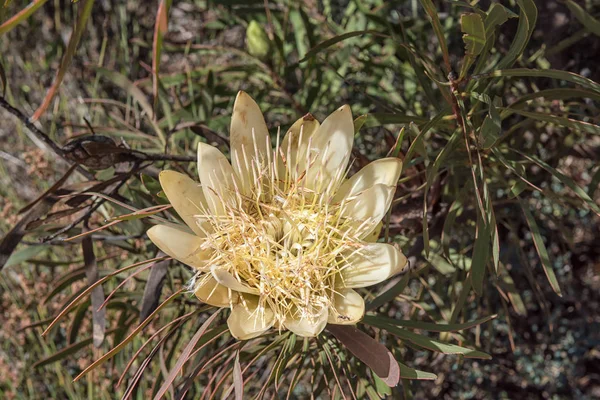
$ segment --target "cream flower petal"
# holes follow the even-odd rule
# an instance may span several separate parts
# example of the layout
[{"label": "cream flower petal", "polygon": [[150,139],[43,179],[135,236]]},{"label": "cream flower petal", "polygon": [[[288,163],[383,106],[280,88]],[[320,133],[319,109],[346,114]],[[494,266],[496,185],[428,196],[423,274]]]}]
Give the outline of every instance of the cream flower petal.
[{"label": "cream flower petal", "polygon": [[381,220],[374,229],[372,232],[362,238],[365,242],[372,243],[377,242],[383,228],[383,223]]},{"label": "cream flower petal", "polygon": [[348,165],[352,149],[354,137],[354,125],[350,108],[347,104],[341,107],[326,118],[313,135],[310,142],[311,163],[306,174],[306,187],[321,193],[333,189],[337,188],[338,182],[342,179]]},{"label": "cream flower petal", "polygon": [[225,156],[216,148],[210,145],[203,143],[198,143],[198,172],[204,195],[208,206],[213,213],[218,216],[222,216],[227,214],[227,209],[226,204],[233,206],[237,204],[236,193],[236,187],[238,187],[233,169]]},{"label": "cream flower petal", "polygon": [[329,310],[328,323],[344,325],[354,324],[361,320],[364,315],[365,309],[365,304],[363,299],[357,292],[352,289],[337,289],[337,293],[334,294],[333,303]]},{"label": "cream flower petal", "polygon": [[174,227],[166,225],[156,225],[147,230],[147,235],[158,248],[168,255],[181,262],[197,269],[204,269],[207,261],[212,253],[212,250],[202,250],[201,245],[206,241],[202,238]]},{"label": "cream flower petal", "polygon": [[239,292],[248,293],[256,295],[259,294],[259,290],[255,288],[250,287],[242,283],[236,279],[234,275],[222,269],[219,269],[219,266],[213,265],[210,269],[212,275],[217,282],[222,285],[231,289]]},{"label": "cream flower petal", "polygon": [[211,276],[204,276],[196,285],[195,294],[198,299],[207,304],[219,307],[227,307],[236,302],[238,298],[238,293],[220,284]]},{"label": "cream flower petal", "polygon": [[390,244],[378,243],[368,244],[348,255],[346,260],[348,264],[341,272],[341,280],[335,286],[342,288],[355,288],[371,286],[381,282],[395,275],[405,269],[407,265],[407,259],[400,251]]},{"label": "cream flower petal", "polygon": [[328,321],[328,310],[324,308],[320,315],[316,318],[288,317],[284,320],[284,327],[291,331],[295,334],[302,337],[315,337],[323,331]]},{"label": "cream flower petal", "polygon": [[234,170],[239,178],[240,185],[240,189],[244,194],[248,194],[253,188],[255,180],[253,170],[256,166],[255,162],[259,162],[263,164],[267,156],[267,152],[272,152],[271,147],[269,133],[262,113],[259,107],[256,103],[247,93],[240,91],[237,96],[234,105],[230,129],[230,137],[232,165]]},{"label": "cream flower petal", "polygon": [[341,201],[346,197],[355,195],[377,184],[383,184],[395,187],[399,178],[402,168],[402,162],[399,158],[390,157],[373,161],[363,168],[340,186],[333,200],[335,202]]},{"label": "cream flower petal", "polygon": [[342,216],[350,219],[350,227],[361,239],[366,237],[373,232],[377,225],[384,217],[391,204],[395,190],[395,187],[382,184],[377,184],[368,189],[361,192],[355,196],[346,198],[342,207]]},{"label": "cream flower petal", "polygon": [[276,155],[278,172],[278,176],[281,181],[296,182],[299,175],[303,173],[306,168],[306,154],[308,150],[308,145],[311,138],[320,125],[318,121],[310,114],[306,114],[305,116],[299,119],[289,128],[279,148],[281,153]]},{"label": "cream flower petal", "polygon": [[202,188],[199,183],[193,180],[186,175],[175,171],[165,170],[159,174],[159,179],[161,186],[169,201],[173,207],[185,222],[196,235],[202,237],[206,236],[205,230],[210,228],[210,224],[204,223],[204,230],[200,228],[201,221],[198,216],[203,213],[202,209],[206,207],[205,197]]},{"label": "cream flower petal", "polygon": [[261,335],[273,326],[275,322],[275,316],[271,309],[267,306],[259,306],[257,300],[249,299],[246,297],[243,302],[238,303],[233,307],[230,315],[227,321],[228,326],[232,336],[239,340],[247,340]]}]

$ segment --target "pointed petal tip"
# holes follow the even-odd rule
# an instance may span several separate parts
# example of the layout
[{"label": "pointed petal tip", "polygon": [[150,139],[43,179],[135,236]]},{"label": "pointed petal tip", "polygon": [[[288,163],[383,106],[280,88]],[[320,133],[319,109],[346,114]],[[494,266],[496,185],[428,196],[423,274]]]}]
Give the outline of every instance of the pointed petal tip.
[{"label": "pointed petal tip", "polygon": [[349,113],[351,117],[351,107],[347,104],[345,104],[339,108],[338,111],[341,112],[345,113]]},{"label": "pointed petal tip", "polygon": [[173,177],[178,174],[176,171],[168,170],[161,170],[158,176],[159,181],[161,184],[161,186],[163,186],[163,182]]}]

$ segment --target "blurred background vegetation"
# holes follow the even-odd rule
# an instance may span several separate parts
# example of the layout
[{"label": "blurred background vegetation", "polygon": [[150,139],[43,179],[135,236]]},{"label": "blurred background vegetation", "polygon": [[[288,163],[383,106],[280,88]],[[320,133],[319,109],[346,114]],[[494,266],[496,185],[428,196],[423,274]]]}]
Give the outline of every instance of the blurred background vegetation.
[{"label": "blurred background vegetation", "polygon": [[[392,392],[327,332],[314,341],[295,340],[292,335],[244,344],[234,342],[224,329],[225,311],[219,314],[211,330],[191,349],[196,351],[164,396],[171,398],[232,397],[240,365],[247,397],[331,398],[600,398],[600,286],[599,203],[600,7],[595,1],[480,1],[280,0],[180,1],[48,0],[0,2],[0,173],[0,263],[0,397],[7,399],[75,399],[150,398],[161,391],[180,355],[210,313],[189,294],[181,293],[192,274],[184,266],[168,261],[134,265],[158,255],[144,233],[152,222],[129,213],[165,203],[155,176],[164,167],[195,175],[194,149],[199,140],[213,143],[226,152],[230,112],[236,92],[243,89],[258,101],[274,136],[309,111],[320,120],[346,102],[357,119],[353,170],[389,153],[404,158],[404,171],[380,240],[399,243],[411,262],[411,272],[364,292],[374,315],[358,327],[385,344],[406,367],[401,384]],[[482,350],[488,357],[432,346],[432,338]],[[73,384],[73,378],[118,345],[118,353]],[[62,240],[113,222],[109,228],[67,241]],[[451,332],[436,333],[431,323],[448,324]],[[102,284],[73,303],[99,277]],[[60,312],[62,317],[42,338],[42,333]],[[45,142],[35,126],[47,134],[53,143]],[[415,328],[421,341],[405,332]],[[124,274],[108,275],[133,264]],[[93,312],[106,300],[105,312]]]}]

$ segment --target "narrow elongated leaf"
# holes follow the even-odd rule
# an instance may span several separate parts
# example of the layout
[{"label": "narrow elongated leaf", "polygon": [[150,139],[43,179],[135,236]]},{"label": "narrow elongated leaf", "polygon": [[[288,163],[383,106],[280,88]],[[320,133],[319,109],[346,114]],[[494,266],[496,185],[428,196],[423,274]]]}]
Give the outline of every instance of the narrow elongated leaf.
[{"label": "narrow elongated leaf", "polygon": [[483,20],[479,14],[473,13],[469,13],[461,15],[460,24],[461,22],[461,29],[464,34],[463,36],[463,40],[465,44],[465,49],[467,56],[472,57],[481,54],[486,42],[486,33]]},{"label": "narrow elongated leaf", "polygon": [[387,348],[365,333],[352,326],[337,325],[329,324],[326,329],[331,333],[354,355],[375,372],[388,386],[393,387],[398,384],[400,377],[400,369],[397,361]]},{"label": "narrow elongated leaf", "polygon": [[514,113],[543,122],[552,123],[561,126],[565,126],[573,129],[579,131],[591,134],[600,135],[600,126],[595,124],[576,120],[570,118],[537,112],[521,110],[512,108],[510,109],[502,108],[508,112],[503,114],[505,118],[509,114]]},{"label": "narrow elongated leaf", "polygon": [[168,30],[168,14],[173,0],[161,0],[158,8],[155,25],[152,53],[152,64],[153,86],[153,104],[154,118],[156,118],[156,110],[158,103],[159,75],[159,69],[162,50],[163,39]]},{"label": "narrow elongated leaf", "polygon": [[526,105],[528,101],[538,98],[544,98],[545,101],[558,100],[562,100],[574,98],[582,98],[580,99],[588,98],[600,102],[600,92],[596,92],[584,89],[568,88],[560,88],[558,89],[552,89],[536,90],[536,91],[522,96],[518,98],[507,107],[510,109],[522,107]]},{"label": "narrow elongated leaf", "polygon": [[476,234],[473,252],[472,255],[472,261],[470,275],[473,287],[476,293],[480,296],[483,292],[483,283],[486,269],[486,265],[489,258],[489,253],[491,241],[491,238],[489,222],[484,215],[477,215],[477,221]]},{"label": "narrow elongated leaf", "polygon": [[[104,294],[101,283],[92,290],[91,297],[93,329],[93,343],[96,348],[99,348],[104,340],[105,334],[106,320],[105,316],[106,310],[105,308],[99,309],[101,304],[104,302]],[[96,283],[99,279],[98,269],[91,236],[88,235],[83,238],[82,242],[82,246],[87,280],[89,285]]]},{"label": "narrow elongated leaf", "polygon": [[18,251],[13,253],[7,261],[5,265],[7,267],[18,265],[34,257],[40,253],[47,248],[47,246],[41,245],[32,245],[24,248]]},{"label": "narrow elongated leaf", "polygon": [[235,400],[243,400],[244,386],[243,377],[240,363],[239,358],[239,351],[237,351],[234,363],[233,374],[233,380],[235,395]]},{"label": "narrow elongated leaf", "polygon": [[600,36],[600,21],[593,17],[574,1],[572,0],[566,0],[566,4],[569,9],[572,13],[583,26],[589,31],[593,33],[598,36]]},{"label": "narrow elongated leaf", "polygon": [[371,30],[360,30],[345,33],[326,40],[318,44],[309,50],[303,58],[298,61],[298,63],[304,62],[310,58],[314,56],[323,50],[329,48],[335,44],[350,38],[367,34],[373,34],[382,35],[379,32]]},{"label": "narrow elongated leaf", "polygon": [[47,0],[33,0],[28,6],[0,25],[0,35],[2,35],[13,29],[13,28],[27,19],[31,15],[40,7],[45,4]]},{"label": "narrow elongated leaf", "polygon": [[463,34],[463,41],[465,45],[465,55],[461,69],[460,77],[464,77],[470,67],[476,59],[478,55],[480,55],[485,47],[487,39],[483,19],[479,14],[473,13],[461,15],[460,23]]},{"label": "narrow elongated leaf", "polygon": [[101,76],[105,77],[113,83],[122,89],[131,96],[139,105],[142,110],[150,119],[150,123],[161,141],[160,143],[164,146],[166,139],[163,131],[157,123],[151,116],[153,115],[153,111],[152,107],[143,91],[126,77],[118,72],[101,67],[95,67],[95,71]]},{"label": "narrow elongated leaf", "polygon": [[354,132],[355,134],[358,133],[367,120],[368,116],[368,114],[364,114],[354,119]]},{"label": "narrow elongated leaf", "polygon": [[155,396],[153,400],[158,400],[162,399],[164,395],[173,382],[175,378],[179,373],[185,362],[187,362],[196,345],[200,340],[210,325],[219,314],[221,309],[218,309],[203,323],[196,333],[188,343],[182,352],[175,365],[169,373],[160,389]]},{"label": "narrow elongated leaf", "polygon": [[421,380],[434,380],[438,377],[435,374],[414,369],[409,367],[402,363],[398,362],[400,369],[400,376],[402,379]]},{"label": "narrow elongated leaf", "polygon": [[80,40],[86,27],[95,0],[84,0],[77,4],[80,7],[79,14],[65,52],[53,83],[41,104],[32,116],[31,120],[34,121],[38,120],[48,107],[56,94],[70,65]]},{"label": "narrow elongated leaf", "polygon": [[[13,252],[27,232],[26,226],[32,221],[36,220],[46,214],[52,207],[57,200],[54,198],[46,198],[38,203],[26,214],[15,225],[10,231],[6,233],[0,242],[0,272],[10,259]],[[15,265],[20,262],[18,258],[12,260],[10,265]]]},{"label": "narrow elongated leaf", "polygon": [[46,335],[59,321],[65,315],[79,303],[79,301],[91,292],[96,286],[101,284],[108,280],[112,277],[118,274],[141,265],[153,262],[162,259],[160,258],[154,258],[129,265],[118,270],[112,273],[97,281],[86,289],[80,294],[72,301],[55,317],[42,334],[42,336]]},{"label": "narrow elongated leaf", "polygon": [[592,80],[571,72],[551,69],[546,70],[536,69],[517,68],[513,69],[498,70],[483,74],[472,78],[477,79],[492,77],[533,77],[557,79],[573,83],[597,92],[600,92],[600,84]]},{"label": "narrow elongated leaf", "polygon": [[448,343],[444,343],[426,336],[420,335],[387,323],[380,322],[370,316],[366,316],[363,321],[370,325],[384,330],[394,335],[415,345],[429,350],[446,354],[460,354],[467,358],[491,359],[491,356],[483,352]]},{"label": "narrow elongated leaf", "polygon": [[548,252],[536,221],[531,212],[528,205],[523,200],[519,199],[524,214],[532,235],[533,242],[540,259],[543,269],[552,288],[557,295],[562,297],[562,293],[557,279],[552,266],[552,263],[549,257]]},{"label": "narrow elongated leaf", "polygon": [[533,0],[516,0],[520,8],[519,21],[516,34],[507,53],[496,68],[501,69],[512,66],[517,59],[522,55],[535,28],[538,13],[537,8]]},{"label": "narrow elongated leaf", "polygon": [[447,45],[442,26],[436,8],[431,0],[420,0],[421,4],[426,12],[433,27],[436,37],[437,37],[447,71],[446,72],[450,72],[451,68],[450,59]]},{"label": "narrow elongated leaf", "polygon": [[176,297],[184,291],[184,288],[174,293],[161,304],[144,322],[139,325],[131,332],[129,336],[116,346],[89,366],[82,371],[79,375],[75,377],[74,381],[77,381],[86,374],[122,350],[131,340],[137,336],[142,329],[149,323],[158,312],[168,304]]},{"label": "narrow elongated leaf", "polygon": [[364,124],[364,126],[371,128],[374,127],[391,124],[408,124],[412,122],[417,124],[421,124],[427,122],[428,120],[422,117],[409,115],[400,114],[384,113],[371,113],[367,115],[367,118]]},{"label": "narrow elongated leaf", "polygon": [[496,318],[498,315],[493,315],[464,323],[443,324],[437,323],[408,320],[401,320],[380,316],[372,316],[370,315],[365,317],[365,323],[369,323],[373,321],[412,329],[416,329],[434,332],[455,332],[469,329],[487,322]]},{"label": "narrow elongated leaf", "polygon": [[403,292],[407,285],[410,279],[411,275],[410,273],[405,273],[402,277],[396,284],[386,291],[378,296],[366,305],[366,310],[373,310],[391,301],[396,297]]},{"label": "narrow elongated leaf", "polygon": [[68,272],[60,277],[52,283],[52,289],[41,302],[45,305],[47,303],[58,294],[75,282],[82,279],[86,277],[85,267],[79,268]]},{"label": "narrow elongated leaf", "polygon": [[[71,344],[65,347],[48,357],[40,360],[34,363],[30,368],[39,368],[44,366],[61,360],[67,357],[71,356],[78,351],[88,346],[93,343],[93,338],[91,337],[82,340],[76,343]],[[109,331],[108,330],[107,335],[113,334],[117,329],[113,329]]]},{"label": "narrow elongated leaf", "polygon": [[596,214],[600,215],[600,208],[588,194],[578,185],[569,177],[563,174],[543,161],[537,157],[523,153],[515,149],[512,150],[514,151],[530,161],[538,165],[550,173],[568,187],[593,210]]},{"label": "narrow elongated leaf", "polygon": [[[170,260],[165,260],[163,261],[159,261],[150,267],[150,273],[146,283],[142,299],[142,303],[140,315],[140,322],[143,321],[157,308],[167,272]],[[166,254],[159,252],[156,256],[161,257],[166,256]]]},{"label": "narrow elongated leaf", "polygon": [[511,16],[506,8],[502,5],[498,3],[493,3],[488,11],[484,22],[485,30],[486,41],[494,36],[495,28],[505,23],[508,19]]}]

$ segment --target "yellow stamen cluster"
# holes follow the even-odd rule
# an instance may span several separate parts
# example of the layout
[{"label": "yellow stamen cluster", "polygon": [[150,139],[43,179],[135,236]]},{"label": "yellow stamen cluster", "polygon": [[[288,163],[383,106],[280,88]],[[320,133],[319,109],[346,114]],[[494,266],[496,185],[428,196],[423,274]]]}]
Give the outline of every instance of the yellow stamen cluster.
[{"label": "yellow stamen cluster", "polygon": [[[305,178],[310,168],[296,180],[289,174],[280,178],[278,173],[277,164],[267,160],[263,163],[257,155],[252,158],[252,173],[255,180],[254,190],[243,195],[238,188],[232,193],[233,204],[220,199],[226,210],[226,216],[216,216],[204,209],[198,219],[211,225],[203,250],[213,250],[213,255],[208,262],[212,269],[224,271],[239,283],[240,291],[260,296],[260,309],[271,308],[280,326],[286,318],[304,318],[312,321],[317,320],[330,307],[337,281],[341,279],[340,273],[346,264],[342,252],[356,246],[361,242],[350,227],[348,218],[340,216],[345,202],[331,203],[331,194],[336,190],[331,181],[322,193],[304,187]],[[278,145],[271,155],[275,158],[279,156],[284,164],[293,158],[284,156]],[[306,164],[311,165],[313,160],[309,159]]]}]

